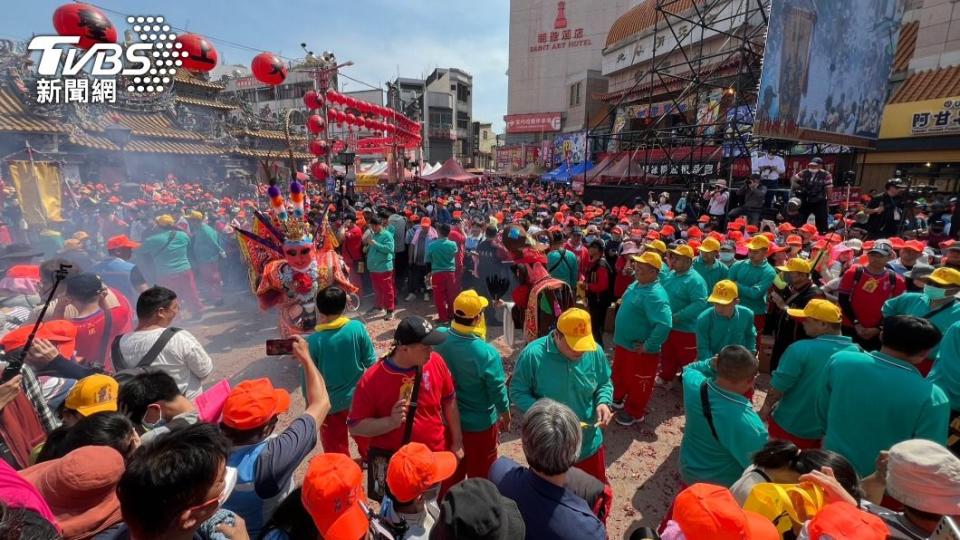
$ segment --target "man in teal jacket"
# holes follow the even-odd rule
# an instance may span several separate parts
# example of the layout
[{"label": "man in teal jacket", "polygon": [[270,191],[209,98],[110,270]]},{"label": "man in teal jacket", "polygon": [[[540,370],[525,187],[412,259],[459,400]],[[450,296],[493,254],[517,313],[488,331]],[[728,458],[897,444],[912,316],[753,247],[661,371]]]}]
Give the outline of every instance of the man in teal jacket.
[{"label": "man in teal jacket", "polygon": [[767,294],[776,276],[776,270],[767,262],[767,254],[770,242],[766,236],[755,236],[747,243],[748,253],[748,259],[734,263],[729,272],[729,279],[737,283],[742,304],[753,312],[755,324],[758,336],[762,335],[766,320],[767,306]]},{"label": "man in teal jacket", "polygon": [[661,370],[657,382],[670,387],[679,370],[696,359],[697,348],[696,323],[699,316],[707,307],[707,300],[708,291],[704,279],[692,268],[694,249],[687,245],[680,245],[669,251],[668,261],[672,269],[661,280],[664,289],[669,297],[672,314],[672,327],[667,339],[663,346],[661,358]]},{"label": "man in teal jacket", "polygon": [[456,473],[449,482],[454,484],[466,477],[486,478],[490,468],[498,456],[499,433],[498,424],[509,426],[510,417],[508,396],[502,358],[496,348],[484,341],[486,330],[483,311],[489,304],[487,299],[478,295],[473,289],[458,294],[453,303],[453,320],[449,329],[437,328],[448,336],[441,344],[434,346],[434,350],[443,357],[454,380],[457,404],[460,414],[464,454]]},{"label": "man in teal jacket", "polygon": [[672,313],[669,299],[659,280],[662,267],[662,258],[655,251],[650,250],[632,257],[636,280],[624,293],[617,313],[614,335],[615,346],[613,367],[614,407],[625,409],[617,413],[617,424],[630,425],[643,419],[647,405],[652,395],[655,377],[659,364],[661,349],[672,327]]},{"label": "man in teal jacket", "polygon": [[716,239],[712,237],[706,237],[699,248],[699,254],[694,260],[693,265],[693,269],[703,278],[706,283],[708,291],[712,291],[715,285],[720,281],[728,278],[729,268],[724,264],[718,261],[718,255],[720,248],[720,242]]},{"label": "man in teal jacket", "polygon": [[196,276],[198,287],[215,306],[223,305],[223,287],[220,269],[220,262],[225,256],[218,233],[206,222],[204,214],[198,211],[193,211],[187,215],[192,233],[191,246],[192,260],[195,265],[193,269]]},{"label": "man in teal jacket", "polygon": [[571,308],[564,312],[558,320],[556,329],[549,334],[528,344],[519,355],[510,385],[510,396],[513,404],[524,414],[538,399],[549,398],[567,405],[576,413],[582,423],[583,433],[580,456],[576,466],[607,484],[602,429],[612,418],[611,403],[613,391],[610,378],[610,368],[603,352],[593,339],[589,313],[579,308]]},{"label": "man in teal jacket", "polygon": [[372,233],[364,239],[367,249],[367,265],[370,275],[375,295],[375,303],[367,315],[378,315],[386,311],[385,320],[391,320],[394,316],[396,297],[395,283],[393,275],[394,263],[394,235],[383,226],[382,222],[378,216],[372,216],[369,221]]},{"label": "man in teal jacket", "polygon": [[[951,431],[960,432],[960,322],[957,322],[947,329],[940,344],[937,360],[927,379],[942,389],[949,399],[951,410],[950,415]],[[951,451],[957,454],[960,450],[960,438],[951,438],[949,442]]]},{"label": "man in teal jacket", "polygon": [[191,240],[188,234],[177,228],[173,216],[166,214],[155,218],[157,230],[145,239],[136,253],[142,257],[152,261],[157,284],[175,291],[191,312],[191,317],[197,319],[201,318],[203,309],[200,301],[192,268],[188,255]]},{"label": "man in teal jacket", "polygon": [[696,327],[697,339],[697,361],[712,359],[727,345],[740,345],[755,353],[757,340],[752,311],[739,304],[737,284],[729,280],[722,280],[716,283],[708,300],[712,307],[703,311],[698,318]]}]

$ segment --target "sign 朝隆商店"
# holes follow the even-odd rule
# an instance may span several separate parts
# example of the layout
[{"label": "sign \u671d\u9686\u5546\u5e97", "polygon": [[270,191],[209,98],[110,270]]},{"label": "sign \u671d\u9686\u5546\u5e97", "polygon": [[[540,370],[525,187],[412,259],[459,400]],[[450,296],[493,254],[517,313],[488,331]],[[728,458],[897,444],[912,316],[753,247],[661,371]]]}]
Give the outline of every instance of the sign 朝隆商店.
[{"label": "sign \u671d\u9686\u5546\u5e97", "polygon": [[557,112],[553,113],[538,113],[509,115],[505,117],[507,133],[527,133],[550,132],[560,131],[561,126],[562,113]]}]

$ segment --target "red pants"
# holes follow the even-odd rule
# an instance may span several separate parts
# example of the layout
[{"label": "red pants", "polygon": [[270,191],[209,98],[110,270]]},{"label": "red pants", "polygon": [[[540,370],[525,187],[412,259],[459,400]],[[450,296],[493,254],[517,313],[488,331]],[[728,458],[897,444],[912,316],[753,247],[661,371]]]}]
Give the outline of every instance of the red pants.
[{"label": "red pants", "polygon": [[191,312],[191,315],[199,317],[202,313],[203,309],[198,293],[193,272],[189,270],[179,273],[162,276],[158,276],[157,280],[159,285],[174,291]]},{"label": "red pants", "polygon": [[821,448],[821,441],[818,439],[806,439],[795,436],[786,431],[781,427],[770,417],[768,428],[768,432],[770,440],[781,440],[793,442],[796,446],[802,450],[811,449],[817,449]]},{"label": "red pants", "polygon": [[201,264],[195,269],[196,273],[197,283],[206,295],[209,300],[214,303],[219,303],[223,301],[223,284],[218,260],[212,261]]},{"label": "red pants", "polygon": [[476,432],[462,431],[464,456],[452,478],[454,484],[466,478],[486,478],[490,468],[498,456],[499,427],[495,424],[484,431]]},{"label": "red pants", "polygon": [[385,272],[371,272],[370,275],[375,297],[375,308],[380,308],[392,312],[395,308],[396,300],[395,285],[393,271]]},{"label": "red pants", "polygon": [[682,368],[696,360],[697,350],[696,334],[692,333],[676,331],[671,331],[667,339],[662,348],[661,355],[661,369],[660,376],[663,381],[672,381],[676,375]]},{"label": "red pants", "polygon": [[754,322],[757,335],[756,351],[757,351],[758,356],[761,350],[761,345],[763,333],[765,326],[766,318],[766,314],[761,315],[754,315]]},{"label": "red pants", "polygon": [[363,295],[363,282],[362,275],[358,271],[358,263],[350,261],[348,264],[350,270],[348,278],[349,282],[357,288],[357,294],[362,297]]},{"label": "red pants", "polygon": [[320,438],[324,453],[338,453],[349,455],[349,448],[347,418],[349,410],[345,410],[337,413],[332,413],[327,415],[320,428]]},{"label": "red pants", "polygon": [[449,322],[453,317],[453,305],[457,292],[455,285],[455,272],[444,271],[432,273],[431,278],[434,300],[440,322]]},{"label": "red pants", "polygon": [[923,377],[927,377],[932,368],[934,364],[934,359],[927,358],[916,366],[918,370]]},{"label": "red pants", "polygon": [[596,453],[590,456],[573,465],[576,467],[596,478],[606,485],[609,484],[605,472],[605,448],[602,444]]},{"label": "red pants", "polygon": [[655,376],[659,365],[660,353],[649,353],[641,354],[616,346],[614,352],[614,359],[612,371],[612,380],[614,388],[614,401],[621,401],[626,395],[625,410],[635,418],[640,418],[644,416],[646,407],[652,395]]}]

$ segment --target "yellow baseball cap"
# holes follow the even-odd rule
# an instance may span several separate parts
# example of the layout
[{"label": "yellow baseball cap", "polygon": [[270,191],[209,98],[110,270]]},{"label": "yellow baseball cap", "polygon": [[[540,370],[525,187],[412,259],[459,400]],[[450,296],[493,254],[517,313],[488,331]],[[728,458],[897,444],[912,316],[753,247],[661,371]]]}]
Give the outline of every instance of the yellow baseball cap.
[{"label": "yellow baseball cap", "polygon": [[192,220],[201,221],[204,219],[205,215],[201,212],[194,210],[188,213],[184,216],[188,219]]},{"label": "yellow baseball cap", "polygon": [[80,415],[87,416],[102,412],[114,412],[118,410],[117,402],[119,383],[111,377],[103,374],[95,374],[78,380],[67,395],[64,405],[67,409],[76,410]]},{"label": "yellow baseball cap", "polygon": [[690,258],[692,259],[695,256],[693,248],[691,246],[683,244],[678,246],[669,252],[673,254],[679,256]]},{"label": "yellow baseball cap", "polygon": [[721,280],[716,283],[713,289],[712,294],[708,297],[707,301],[711,303],[722,305],[728,305],[738,298],[738,288],[736,283],[731,280]]},{"label": "yellow baseball cap", "polygon": [[717,252],[720,248],[720,242],[716,239],[712,237],[706,237],[703,241],[699,248],[699,252]]},{"label": "yellow baseball cap", "polygon": [[157,225],[162,226],[170,226],[174,224],[175,220],[172,215],[167,214],[156,217],[155,221]]},{"label": "yellow baseball cap", "polygon": [[791,258],[785,265],[776,267],[779,270],[783,272],[792,272],[808,274],[812,272],[812,263],[806,259],[800,258]]},{"label": "yellow baseball cap", "polygon": [[803,309],[795,309],[791,308],[787,310],[787,314],[791,317],[799,319],[809,318],[827,323],[838,324],[842,322],[842,313],[839,306],[825,299],[814,299],[809,301]]},{"label": "yellow baseball cap", "polygon": [[564,312],[557,321],[557,328],[564,338],[569,346],[576,352],[592,352],[597,349],[597,345],[593,337],[591,327],[591,320],[588,312],[579,308],[571,308]]},{"label": "yellow baseball cap", "polygon": [[746,245],[749,250],[767,250],[770,245],[770,240],[765,236],[759,235],[751,238],[749,242]]},{"label": "yellow baseball cap", "polygon": [[960,286],[960,271],[947,267],[941,267],[935,269],[926,279],[944,287],[955,287]]},{"label": "yellow baseball cap", "polygon": [[631,258],[633,261],[650,265],[657,269],[661,269],[663,264],[661,256],[659,254],[648,251],[638,255],[633,255]]},{"label": "yellow baseball cap", "polygon": [[458,317],[472,319],[476,317],[489,305],[489,301],[485,298],[479,295],[476,291],[471,289],[462,292],[454,299],[454,314]]},{"label": "yellow baseball cap", "polygon": [[644,247],[656,250],[661,254],[665,254],[667,251],[667,246],[663,241],[659,240],[653,240],[646,243]]}]

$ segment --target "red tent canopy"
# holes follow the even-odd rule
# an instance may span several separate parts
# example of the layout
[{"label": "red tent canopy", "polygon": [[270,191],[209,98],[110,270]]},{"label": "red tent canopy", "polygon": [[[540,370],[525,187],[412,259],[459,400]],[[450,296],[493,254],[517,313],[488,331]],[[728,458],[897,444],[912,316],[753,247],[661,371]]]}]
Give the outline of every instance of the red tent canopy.
[{"label": "red tent canopy", "polygon": [[434,182],[449,183],[471,183],[478,182],[481,177],[466,172],[460,164],[455,159],[450,158],[434,173],[422,177],[423,180]]}]

